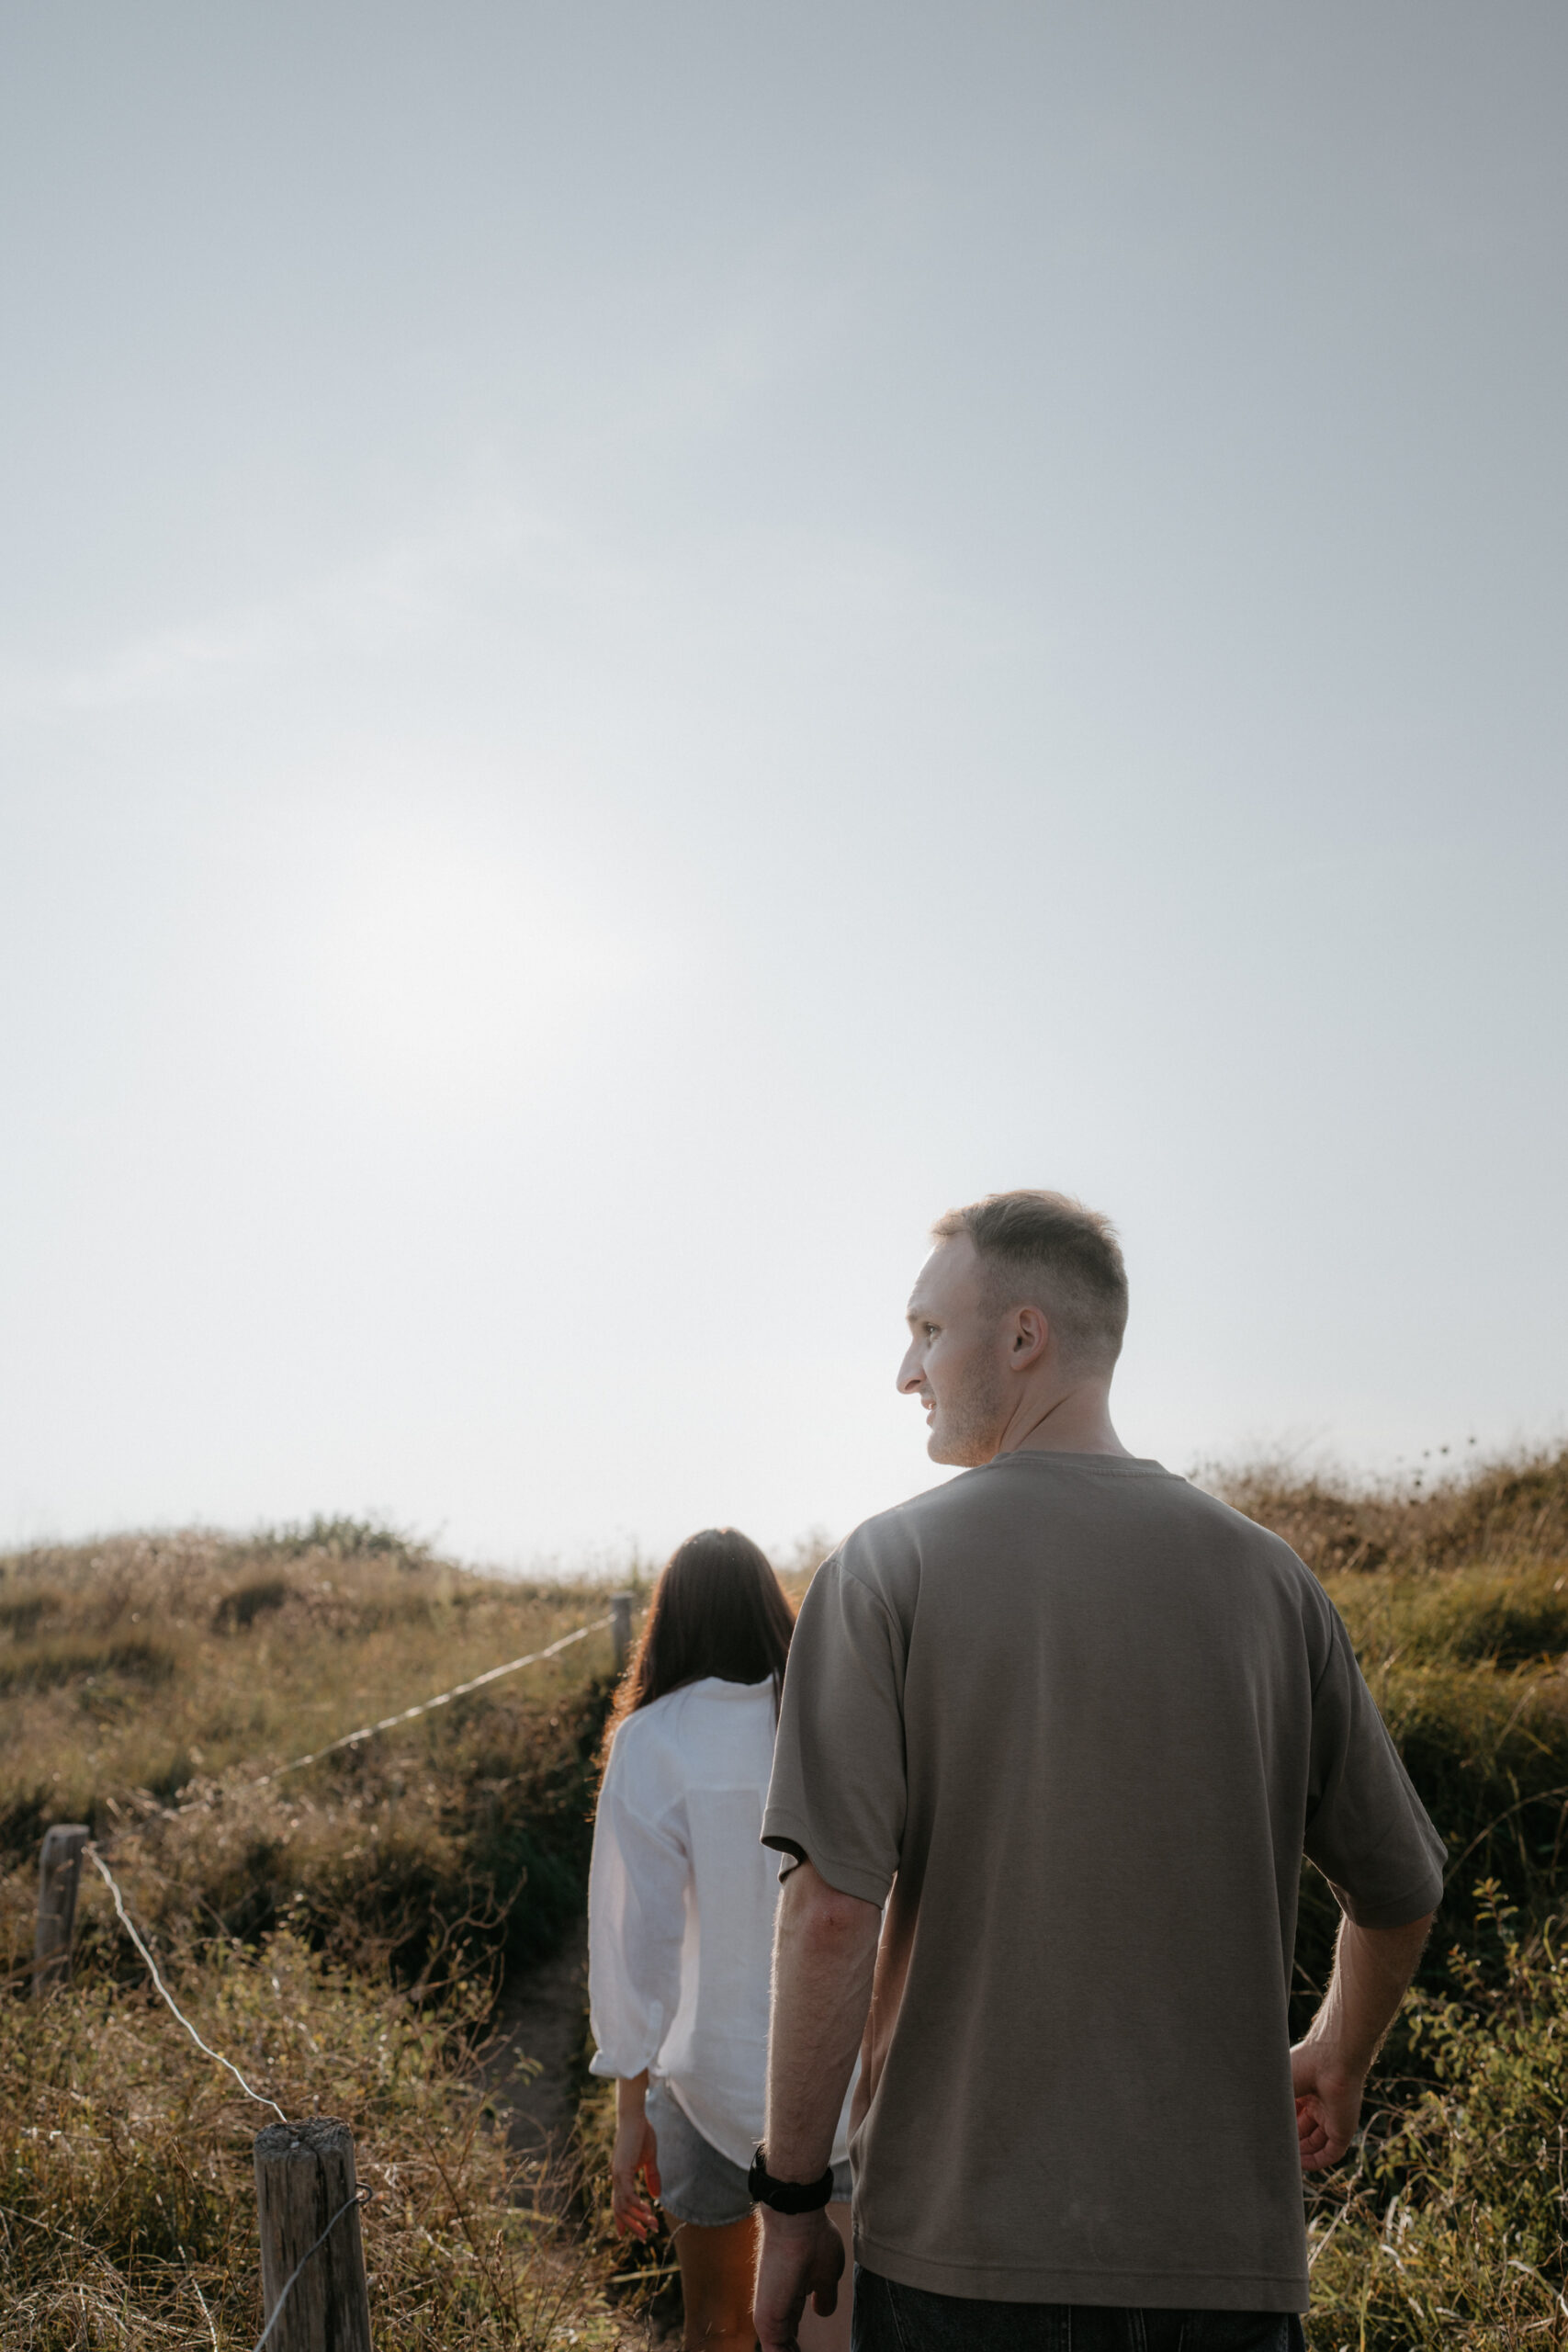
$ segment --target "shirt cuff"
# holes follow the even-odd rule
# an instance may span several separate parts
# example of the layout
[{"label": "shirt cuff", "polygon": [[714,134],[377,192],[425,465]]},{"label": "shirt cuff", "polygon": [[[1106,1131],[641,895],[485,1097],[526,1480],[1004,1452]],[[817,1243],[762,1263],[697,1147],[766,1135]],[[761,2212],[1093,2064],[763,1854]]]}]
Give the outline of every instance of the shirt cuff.
[{"label": "shirt cuff", "polygon": [[625,2053],[616,2053],[601,2049],[594,2052],[589,2063],[589,2074],[596,2077],[613,2079],[632,2079],[646,2071],[651,2075],[657,2068],[657,2052],[632,2063]]}]

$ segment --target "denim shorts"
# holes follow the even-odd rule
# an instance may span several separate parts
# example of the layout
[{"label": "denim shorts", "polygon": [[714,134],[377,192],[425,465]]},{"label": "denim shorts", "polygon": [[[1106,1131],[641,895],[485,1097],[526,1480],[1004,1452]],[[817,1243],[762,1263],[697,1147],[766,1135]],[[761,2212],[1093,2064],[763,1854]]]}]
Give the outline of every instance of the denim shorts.
[{"label": "denim shorts", "polygon": [[990,2301],[937,2294],[892,2282],[858,2266],[854,2275],[852,2352],[1303,2352],[1302,2322],[1294,2312],[1261,2312],[1209,2309],[1178,2310]]},{"label": "denim shorts", "polygon": [[[656,2137],[661,2207],[674,2222],[704,2227],[723,2227],[749,2218],[753,2210],[745,2170],[727,2158],[699,2132],[661,2082],[649,2086],[646,2105],[647,2117]],[[849,2165],[835,2167],[833,2196],[847,2202],[851,2194]]]}]

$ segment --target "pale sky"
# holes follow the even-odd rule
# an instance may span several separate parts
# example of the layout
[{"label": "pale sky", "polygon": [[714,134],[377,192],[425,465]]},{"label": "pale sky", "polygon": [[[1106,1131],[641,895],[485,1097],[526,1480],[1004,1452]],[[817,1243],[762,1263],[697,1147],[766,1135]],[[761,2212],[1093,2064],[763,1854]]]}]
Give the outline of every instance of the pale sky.
[{"label": "pale sky", "polygon": [[835,1532],[934,1479],[918,1408],[894,1395],[904,1303],[932,1216],[991,1188],[1060,1185],[1118,1219],[1134,1297],[1117,1409],[1126,1442],[1173,1465],[1282,1446],[1363,1465],[1562,1434],[1568,1411],[1563,1079],[1568,14],[1558,0],[1021,5],[728,0],[9,4],[0,6],[1,523],[0,805],[0,1543],[153,1524],[381,1512],[477,1560],[604,1557],[728,1519],[776,1545],[814,1523]]}]

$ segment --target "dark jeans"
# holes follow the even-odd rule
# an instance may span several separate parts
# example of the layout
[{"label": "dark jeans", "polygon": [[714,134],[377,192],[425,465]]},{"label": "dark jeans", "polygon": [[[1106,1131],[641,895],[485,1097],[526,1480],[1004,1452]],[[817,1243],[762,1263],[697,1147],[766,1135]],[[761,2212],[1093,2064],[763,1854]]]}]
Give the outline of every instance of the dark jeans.
[{"label": "dark jeans", "polygon": [[937,2294],[892,2282],[857,2265],[854,2276],[852,2352],[1305,2352],[1302,2324],[1297,2314],[1216,2310],[1176,2310],[990,2301]]}]

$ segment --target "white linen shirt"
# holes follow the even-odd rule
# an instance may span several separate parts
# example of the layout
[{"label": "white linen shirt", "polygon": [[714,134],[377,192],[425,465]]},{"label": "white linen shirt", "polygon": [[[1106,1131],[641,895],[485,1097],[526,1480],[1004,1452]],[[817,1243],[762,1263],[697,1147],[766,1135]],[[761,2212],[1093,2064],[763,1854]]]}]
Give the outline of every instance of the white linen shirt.
[{"label": "white linen shirt", "polygon": [[[779,1888],[777,1856],[760,1845],[763,1806],[772,1770],[775,1724],[773,1679],[750,1686],[706,1677],[667,1694],[623,1720],[613,1742],[597,1807],[590,1881],[590,1998],[597,2076],[660,2078],[700,2133],[734,2164],[746,2167],[763,2133],[771,1955]],[[847,2158],[848,2098],[832,2150],[835,2164]]]}]

